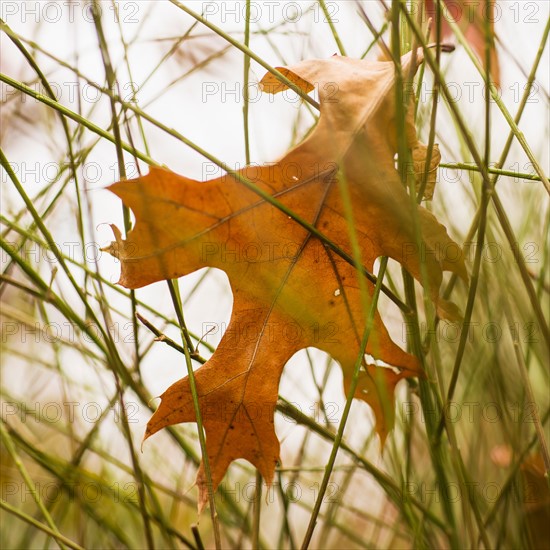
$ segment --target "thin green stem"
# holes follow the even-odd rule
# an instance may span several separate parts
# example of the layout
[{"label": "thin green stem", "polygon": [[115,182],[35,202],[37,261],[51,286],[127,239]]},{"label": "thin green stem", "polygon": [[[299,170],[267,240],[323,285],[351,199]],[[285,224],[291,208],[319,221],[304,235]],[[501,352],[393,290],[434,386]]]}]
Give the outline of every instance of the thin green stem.
[{"label": "thin green stem", "polygon": [[216,549],[221,549],[221,542],[219,526],[214,497],[214,492],[209,459],[206,444],[206,440],[199,399],[194,373],[191,360],[191,353],[189,348],[187,331],[180,300],[179,292],[172,280],[168,280],[167,282],[174,308],[179,322],[187,370],[190,391],[192,396],[193,404],[195,413],[202,459],[203,463],[207,486],[209,504],[215,540]]},{"label": "thin green stem", "polygon": [[[532,403],[536,405],[536,401],[523,355],[519,338],[517,332],[510,330],[513,340],[513,346],[520,374],[527,397],[527,402]],[[546,471],[546,480],[550,485],[550,454],[539,412],[539,406],[533,407],[533,421]],[[509,327],[514,326],[510,322]]]},{"label": "thin green stem", "polygon": [[260,547],[260,530],[261,518],[262,496],[262,477],[259,471],[256,471],[255,476],[255,486],[253,508],[252,535],[252,548],[256,549]]},{"label": "thin green stem", "polygon": [[52,537],[62,547],[66,546],[75,550],[85,550],[84,548],[53,529],[36,520],[35,518],[26,514],[20,510],[12,506],[3,499],[0,499],[0,507],[21,520]]},{"label": "thin green stem", "polygon": [[[423,46],[425,59],[437,78],[441,80],[441,91],[456,122],[467,146],[481,174],[485,184],[489,184],[489,195],[493,202],[499,221],[510,246],[514,247],[517,240],[503,205],[491,182],[485,165],[474,142],[473,137],[447,87],[429,49]],[[538,299],[530,276],[522,256],[518,255],[516,262],[519,271],[525,288],[528,294],[530,303],[534,311],[546,343],[550,348],[550,330],[540,303]],[[422,34],[406,9],[401,10],[421,44]],[[540,172],[541,180],[545,178]]]},{"label": "thin green stem", "polygon": [[65,548],[64,544],[59,538],[61,535],[47,508],[42,501],[41,497],[23,462],[20,459],[13,441],[5,425],[4,419],[0,419],[0,437],[7,451],[17,468],[27,488],[53,534],[61,549]]},{"label": "thin green stem", "polygon": [[329,458],[326,465],[323,477],[303,541],[301,546],[302,550],[306,550],[309,547],[328,485],[338,452],[342,444],[344,432],[359,379],[359,375],[364,361],[364,356],[369,337],[371,332],[380,292],[381,285],[387,265],[387,258],[382,258],[379,271],[378,278],[372,297],[364,331],[360,345],[360,351],[357,357],[346,400],[342,415]]},{"label": "thin green stem", "polygon": [[[244,55],[243,102],[243,121],[245,145],[245,157],[246,165],[249,165],[251,161],[250,156],[249,118],[249,89],[248,91],[250,72],[250,57],[246,52]],[[251,0],[246,0],[245,30],[244,39],[244,46],[249,49],[250,35],[250,20]]]},{"label": "thin green stem", "polygon": [[[112,369],[119,396],[121,407],[122,427],[127,440],[138,489],[138,500],[143,523],[144,532],[148,547],[153,550],[155,546],[149,516],[147,510],[143,474],[135,451],[124,404],[124,393],[116,369]],[[102,12],[97,0],[93,0],[92,9],[92,14],[105,70],[108,89],[114,89],[117,83],[102,25],[101,16]],[[126,175],[120,130],[114,97],[110,96],[111,116],[119,171],[122,178],[126,180]],[[130,209],[123,205],[123,219],[126,233],[131,229]],[[131,293],[132,310],[135,312],[136,305],[135,294]],[[135,338],[138,335],[134,333]]]},{"label": "thin green stem", "polygon": [[177,0],[170,0],[171,3],[213,31],[254,60],[277,78],[281,82],[294,91],[305,101],[317,109],[321,109],[319,103],[306,94],[296,85],[275,68],[271,66],[249,48],[215,25],[199,14],[195,12]]},{"label": "thin green stem", "polygon": [[343,56],[347,56],[347,53],[336,28],[328,10],[326,5],[325,0],[318,0],[319,4],[322,9],[331,31],[340,53]]},{"label": "thin green stem", "polygon": [[[443,10],[448,23],[459,42],[463,46],[474,65],[486,83],[486,90],[490,90],[490,96],[499,108],[515,137],[531,162],[535,171],[537,172],[547,192],[550,194],[550,183],[539,163],[528,144],[523,133],[520,130],[502,100],[501,95],[494,83],[490,81],[490,75],[486,72],[463,33],[458,24],[449,17],[448,10]],[[439,4],[443,0],[437,0]]]},{"label": "thin green stem", "polygon": [[[499,176],[505,176],[513,178],[516,180],[521,179],[532,181],[541,181],[540,177],[535,174],[531,174],[519,171],[507,170],[495,167],[487,167],[487,173]],[[461,170],[480,173],[480,169],[476,166],[463,162],[458,162],[454,163],[440,163],[439,168],[446,168],[456,170]],[[501,166],[503,165],[497,162],[497,166]],[[513,140],[513,133],[511,133],[512,138]],[[529,95],[527,92],[527,99]]]}]

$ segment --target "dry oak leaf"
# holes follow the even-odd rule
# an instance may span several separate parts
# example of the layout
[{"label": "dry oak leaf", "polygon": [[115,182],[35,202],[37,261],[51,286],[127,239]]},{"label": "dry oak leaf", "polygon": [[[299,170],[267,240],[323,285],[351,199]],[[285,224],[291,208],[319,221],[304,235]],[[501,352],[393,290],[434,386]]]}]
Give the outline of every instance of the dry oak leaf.
[{"label": "dry oak leaf", "polygon": [[[311,345],[330,354],[341,365],[348,388],[366,321],[356,269],[291,218],[230,175],[204,183],[153,166],[146,176],[113,184],[110,188],[136,215],[136,224],[125,240],[113,225],[116,241],[107,249],[121,261],[121,285],[134,289],[164,279],[179,277],[206,266],[218,267],[228,275],[234,299],[230,324],[213,356],[195,374],[214,489],[218,486],[232,460],[244,458],[253,464],[269,484],[281,449],[273,427],[280,375],[287,361],[298,351]],[[419,205],[418,212],[423,236],[422,247],[416,246],[411,202],[395,168],[396,143],[393,64],[335,57],[324,60],[307,60],[291,68],[278,68],[291,80],[308,92],[318,82],[321,110],[319,122],[308,138],[273,165],[243,168],[240,173],[310,223],[350,255],[352,249],[338,182],[345,175],[354,209],[355,230],[360,244],[363,264],[372,273],[375,258],[386,255],[402,263],[419,281],[421,256],[425,264],[430,294],[442,316],[452,316],[456,307],[438,297],[443,269],[467,276],[461,255],[448,260],[444,252],[450,246],[460,250],[433,215]],[[377,312],[366,353],[397,368],[393,370],[365,363],[356,396],[369,404],[375,412],[377,430],[383,441],[394,422],[394,387],[403,378],[421,374],[418,359],[393,343]],[[196,420],[188,381],[186,377],[168,388],[147,426],[145,439],[166,426]],[[197,476],[200,510],[208,499],[203,466]],[[285,88],[269,74],[259,83],[265,91],[275,93]],[[411,117],[407,117],[407,141],[412,150],[419,145]],[[412,62],[409,54],[402,59],[405,68]],[[367,280],[370,294],[374,285]]]}]

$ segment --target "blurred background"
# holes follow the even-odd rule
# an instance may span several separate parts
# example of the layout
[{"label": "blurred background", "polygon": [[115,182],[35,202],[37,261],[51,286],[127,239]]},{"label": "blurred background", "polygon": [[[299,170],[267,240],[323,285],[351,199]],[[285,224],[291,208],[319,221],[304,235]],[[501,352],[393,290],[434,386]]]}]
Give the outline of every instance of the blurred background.
[{"label": "blurred background", "polygon": [[[90,548],[198,547],[190,526],[197,524],[204,545],[213,548],[212,522],[207,511],[198,518],[195,478],[200,452],[195,424],[180,425],[155,435],[139,449],[146,425],[164,389],[186,374],[183,356],[162,342],[134,316],[137,311],[162,333],[178,342],[181,336],[166,283],[157,283],[131,293],[118,285],[118,261],[101,250],[114,238],[109,223],[124,227],[122,203],[104,188],[121,177],[116,147],[104,134],[114,134],[102,34],[116,78],[116,108],[123,139],[154,161],[198,181],[218,177],[222,170],[172,135],[122,107],[131,103],[234,168],[245,166],[243,114],[244,54],[226,38],[244,42],[247,2],[185,2],[181,3],[219,29],[215,31],[173,2],[99,1],[100,19],[93,17],[90,2],[3,1],[1,5],[1,110],[2,190],[1,373],[2,446],[0,545],[4,548],[48,548],[73,544]],[[416,383],[398,385],[395,427],[382,453],[368,405],[354,403],[312,542],[315,548],[512,547],[535,547],[548,533],[548,498],[542,441],[548,436],[548,344],[537,308],[548,318],[548,198],[539,171],[549,174],[549,117],[548,1],[497,1],[492,9],[500,71],[499,102],[491,100],[490,160],[500,168],[491,174],[515,239],[512,245],[494,208],[489,206],[476,297],[454,397],[445,412],[453,430],[436,444],[426,433],[426,402]],[[285,368],[280,387],[280,409],[275,418],[282,458],[272,488],[263,487],[254,521],[257,477],[245,460],[233,463],[216,496],[223,547],[293,548],[301,545],[345,403],[340,368],[313,347],[294,356]],[[274,67],[341,53],[336,35],[348,56],[376,60],[380,55],[379,36],[389,43],[389,0],[249,3],[250,50]],[[439,98],[435,135],[443,156],[431,209],[465,251],[470,272],[474,264],[476,235],[470,231],[481,202],[482,181],[447,102]],[[307,134],[319,115],[291,91],[275,96],[260,93],[256,84],[267,71],[252,59],[249,84],[250,158],[255,164],[275,161]],[[211,356],[229,321],[233,298],[224,272],[205,269],[178,280],[187,327],[204,358]],[[485,149],[485,82],[453,28],[445,41],[457,45],[455,52],[442,56],[442,73],[478,150]],[[445,395],[460,348],[460,326],[442,322],[428,338],[429,360],[436,365],[441,395]],[[428,142],[434,93],[434,76],[427,67],[418,86],[417,127],[421,141]],[[409,333],[397,307],[382,296],[378,308],[395,342],[406,350]],[[470,2],[447,2],[440,9],[466,31]],[[467,304],[468,286],[445,279],[443,286],[463,311]],[[147,171],[147,163],[124,152],[125,173],[130,178]],[[401,297],[404,293],[399,263],[389,262],[389,283]],[[427,32],[427,20],[419,1],[403,2]],[[518,109],[522,111],[518,126],[532,156],[515,136],[506,148]],[[403,21],[402,49],[411,48],[411,34]],[[421,312],[420,329],[424,338],[430,325]]]}]

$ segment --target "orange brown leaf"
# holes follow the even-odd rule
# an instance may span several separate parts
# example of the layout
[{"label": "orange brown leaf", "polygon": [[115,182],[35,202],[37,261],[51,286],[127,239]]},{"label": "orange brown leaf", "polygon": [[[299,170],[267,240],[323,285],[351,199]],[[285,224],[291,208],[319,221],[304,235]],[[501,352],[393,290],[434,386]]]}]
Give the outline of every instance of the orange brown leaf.
[{"label": "orange brown leaf", "polygon": [[[230,324],[213,356],[195,374],[214,489],[218,485],[232,460],[243,458],[254,464],[269,484],[279,457],[279,443],[274,430],[274,414],[280,377],[286,362],[298,351],[311,345],[328,353],[340,364],[348,387],[358,355],[367,314],[363,305],[359,281],[363,275],[293,219],[230,175],[202,183],[160,168],[152,168],[145,177],[116,183],[109,188],[136,214],[136,224],[124,240],[117,228],[109,251],[122,262],[120,284],[134,289],[160,280],[179,277],[206,266],[219,268],[228,275],[234,299]],[[454,316],[457,307],[438,298],[443,269],[467,277],[461,253],[449,259],[445,252],[450,246],[460,250],[432,214],[419,205],[415,214],[393,161],[397,150],[394,64],[335,57],[324,60],[310,60],[279,70],[306,92],[318,85],[321,113],[319,122],[309,137],[273,165],[243,168],[238,173],[283,204],[351,255],[350,233],[338,184],[345,177],[353,205],[354,227],[361,249],[362,264],[372,272],[376,257],[388,256],[398,261],[418,280],[424,263],[428,290],[441,316]],[[393,370],[365,362],[356,395],[374,409],[377,430],[383,440],[394,424],[393,402],[394,387],[403,378],[422,374],[417,358],[401,349],[392,340],[377,312],[365,353],[397,368]],[[169,425],[196,420],[187,377],[168,387],[147,427],[146,438]],[[260,83],[263,90],[274,93],[285,89],[269,73]],[[407,116],[407,142],[412,151],[419,146],[411,116]],[[200,509],[207,501],[206,482],[202,466],[198,475]],[[414,215],[419,217],[423,237],[419,247],[415,236]],[[404,69],[413,61],[410,54],[402,58]],[[226,254],[227,250],[249,251],[245,254]],[[326,335],[317,327],[333,327]],[[365,280],[371,295],[375,286]],[[422,62],[422,52],[417,52],[416,61]]]}]

